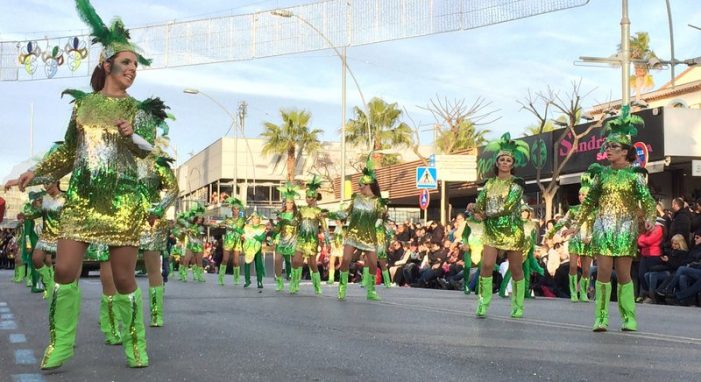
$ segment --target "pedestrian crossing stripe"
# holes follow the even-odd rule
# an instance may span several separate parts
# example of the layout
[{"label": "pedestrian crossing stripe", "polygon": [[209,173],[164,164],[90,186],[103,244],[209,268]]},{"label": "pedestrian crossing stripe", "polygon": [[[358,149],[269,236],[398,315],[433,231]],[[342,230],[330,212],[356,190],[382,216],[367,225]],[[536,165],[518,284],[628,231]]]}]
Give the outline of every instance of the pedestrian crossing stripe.
[{"label": "pedestrian crossing stripe", "polygon": [[433,189],[437,188],[437,184],[436,167],[417,167],[416,182],[416,187],[420,189]]}]

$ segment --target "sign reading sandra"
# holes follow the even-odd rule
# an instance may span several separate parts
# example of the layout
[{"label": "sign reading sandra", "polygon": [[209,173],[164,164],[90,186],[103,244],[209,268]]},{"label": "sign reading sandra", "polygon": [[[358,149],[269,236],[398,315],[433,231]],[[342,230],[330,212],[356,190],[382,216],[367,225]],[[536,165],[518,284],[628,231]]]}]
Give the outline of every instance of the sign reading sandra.
[{"label": "sign reading sandra", "polygon": [[416,189],[437,189],[437,171],[435,167],[417,167],[416,172]]}]

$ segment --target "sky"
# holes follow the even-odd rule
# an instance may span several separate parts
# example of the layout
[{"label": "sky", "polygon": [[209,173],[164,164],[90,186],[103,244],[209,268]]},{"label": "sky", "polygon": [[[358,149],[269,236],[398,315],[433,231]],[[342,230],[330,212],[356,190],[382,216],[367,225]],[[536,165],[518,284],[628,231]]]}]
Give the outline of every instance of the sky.
[{"label": "sky", "polygon": [[[358,80],[366,99],[379,96],[388,102],[396,102],[408,111],[403,120],[420,130],[420,144],[431,145],[433,136],[428,130],[435,119],[423,109],[431,99],[465,100],[468,105],[481,96],[500,119],[484,128],[491,130],[488,138],[495,138],[507,131],[517,137],[536,120],[518,104],[527,94],[551,88],[564,94],[570,91],[572,81],[581,81],[583,93],[592,92],[582,101],[585,107],[620,98],[620,68],[574,65],[579,56],[607,57],[615,53],[620,37],[621,6],[619,0],[592,0],[585,6],[476,29],[348,48],[348,63]],[[341,121],[341,63],[331,49],[322,51],[254,60],[140,72],[129,93],[138,99],[154,96],[162,97],[178,120],[171,123],[171,141],[182,160],[203,149],[225,133],[231,122],[227,115],[206,97],[183,94],[183,88],[197,88],[209,94],[233,112],[241,100],[249,104],[245,129],[246,137],[258,137],[265,121],[280,123],[279,109],[304,109],[312,113],[311,127],[324,130],[323,140],[337,140]],[[89,79],[85,77],[24,82],[0,82],[0,179],[4,179],[14,165],[30,157],[30,104],[34,111],[33,151],[35,155],[48,149],[52,142],[63,138],[70,113],[69,100],[60,98],[60,92],[67,88],[89,89]],[[195,2],[186,0],[92,0],[93,4],[104,20],[119,15],[129,28],[172,21],[249,13],[312,2],[295,0],[207,0]],[[0,41],[64,35],[86,31],[70,0],[0,0]],[[671,57],[665,0],[630,0],[631,32],[646,31],[651,34],[651,46],[660,58]],[[671,0],[676,58],[683,59],[701,56],[701,32],[686,25],[701,26],[701,3],[697,0]],[[353,106],[362,103],[348,76],[348,117]],[[656,88],[669,81],[669,69],[653,72]],[[686,68],[678,65],[677,74]]]}]

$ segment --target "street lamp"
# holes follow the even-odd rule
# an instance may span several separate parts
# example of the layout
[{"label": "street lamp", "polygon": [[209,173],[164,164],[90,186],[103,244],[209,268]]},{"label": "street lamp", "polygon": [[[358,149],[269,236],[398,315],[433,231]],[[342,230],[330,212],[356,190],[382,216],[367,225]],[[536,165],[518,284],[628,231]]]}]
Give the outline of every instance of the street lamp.
[{"label": "street lamp", "polygon": [[[239,130],[245,141],[250,158],[253,175],[253,193],[255,196],[256,190],[256,185],[255,162],[253,154],[249,143],[244,133],[242,121],[246,114],[246,103],[242,102],[239,106],[239,114],[237,117],[232,113],[220,102],[206,93],[194,88],[187,88],[182,91],[186,94],[195,95],[200,95],[204,96],[214,103],[230,117],[231,121],[229,128],[223,136],[227,136],[228,134],[235,125],[238,125]],[[238,176],[237,157],[238,159],[238,136],[234,131],[234,161],[233,194],[238,196],[237,190]]]},{"label": "street lamp", "polygon": [[320,30],[304,18],[286,9],[277,9],[270,12],[273,16],[286,18],[290,18],[294,17],[309,27],[322,37],[329,46],[341,60],[343,69],[342,78],[342,97],[341,154],[341,176],[340,199],[342,204],[344,200],[344,195],[346,171],[346,91],[346,70],[350,74],[358,92],[365,111],[368,128],[368,151],[371,151],[373,147],[372,136],[370,129],[370,116],[365,99],[356,77],[351,69],[348,65],[346,57],[346,47],[342,47],[342,53],[338,50],[332,41]]}]

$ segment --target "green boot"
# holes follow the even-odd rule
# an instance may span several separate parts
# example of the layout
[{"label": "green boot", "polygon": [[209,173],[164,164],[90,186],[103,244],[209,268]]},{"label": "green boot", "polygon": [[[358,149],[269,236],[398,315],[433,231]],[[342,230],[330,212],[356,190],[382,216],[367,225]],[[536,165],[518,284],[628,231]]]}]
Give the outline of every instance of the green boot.
[{"label": "green boot", "polygon": [[226,264],[220,264],[219,267],[218,272],[218,276],[217,281],[218,285],[223,286],[224,284],[224,279],[226,271]]},{"label": "green boot", "polygon": [[185,266],[181,265],[179,267],[179,280],[183,282],[187,282],[187,270]]},{"label": "green boot", "polygon": [[596,281],[595,287],[595,322],[593,328],[593,332],[604,332],[607,330],[608,322],[608,311],[611,293],[611,286],[610,282],[604,283]]},{"label": "green boot", "polygon": [[275,277],[276,287],[275,291],[283,291],[284,289],[284,280],[282,276],[277,276]]},{"label": "green boot", "polygon": [[149,287],[149,296],[151,317],[150,324],[151,327],[163,327],[163,312],[164,290],[163,286]]},{"label": "green boot", "polygon": [[464,256],[464,260],[465,266],[463,270],[463,290],[464,294],[468,295],[470,294],[469,283],[470,270],[471,262],[471,258],[469,252],[466,252]]},{"label": "green boot", "polygon": [[119,325],[116,316],[114,306],[114,296],[110,296],[103,294],[100,301],[99,322],[100,329],[103,333],[105,338],[105,343],[109,345],[118,345],[122,343],[122,339],[120,334]]},{"label": "green boot", "polygon": [[589,299],[587,294],[590,281],[588,277],[581,276],[579,284],[580,289],[579,292],[579,301],[582,302],[589,302]]},{"label": "green boot", "polygon": [[302,268],[292,268],[291,273],[291,278],[289,288],[289,293],[292,294],[296,294],[299,290],[299,284],[301,280],[301,276]]},{"label": "green boot", "polygon": [[391,286],[391,278],[388,270],[383,270],[382,272],[382,276],[384,285],[386,288],[390,288]]},{"label": "green boot", "polygon": [[248,288],[250,286],[251,282],[251,274],[250,269],[251,271],[251,265],[250,263],[246,263],[245,265],[244,263],[244,277],[245,281],[244,288]]},{"label": "green boot", "polygon": [[51,301],[51,299],[53,288],[52,289],[53,283],[53,279],[51,276],[51,269],[47,266],[43,266],[36,271],[40,274],[42,282],[44,285],[44,299]]},{"label": "green boot", "polygon": [[16,283],[21,283],[24,279],[26,269],[26,265],[17,265],[15,268],[16,273],[15,276],[16,276],[14,280],[12,280]]},{"label": "green boot", "polygon": [[284,262],[285,266],[285,273],[288,280],[291,280],[292,267],[291,262],[291,255],[283,255]]},{"label": "green boot", "polygon": [[32,278],[33,270],[33,266],[27,265],[25,267],[26,275],[24,281],[25,279],[25,286],[29,288],[31,288],[33,285]]},{"label": "green boot", "polygon": [[568,275],[569,277],[569,286],[570,298],[571,302],[575,303],[579,301],[578,297],[577,286],[577,276],[576,274],[574,275]]},{"label": "green boot", "polygon": [[320,295],[322,294],[321,283],[320,272],[316,271],[318,272],[313,272],[311,276],[312,280],[313,287],[316,295]]},{"label": "green boot", "polygon": [[376,287],[374,278],[371,278],[366,285],[367,291],[367,300],[372,301],[377,301],[381,300],[376,291]]},{"label": "green boot", "polygon": [[335,269],[329,269],[328,273],[327,285],[333,285],[335,281]]},{"label": "green boot", "polygon": [[42,287],[42,279],[41,275],[36,268],[32,266],[31,273],[31,278],[32,282],[31,291],[33,293],[42,293],[46,290]]},{"label": "green boot", "polygon": [[487,277],[479,276],[478,297],[478,305],[476,315],[479,318],[485,318],[492,298],[493,289],[492,282],[492,276]]},{"label": "green boot", "polygon": [[366,266],[364,266],[362,272],[361,280],[360,285],[361,288],[365,288],[366,287],[366,283],[368,283],[370,278],[369,275],[369,268]]},{"label": "green boot", "polygon": [[129,367],[136,368],[147,367],[149,362],[146,347],[145,328],[143,319],[142,296],[141,291],[138,287],[134,292],[127,294],[117,294],[115,298],[115,303],[118,314],[123,324],[122,333],[123,345],[126,358]]},{"label": "green boot", "polygon": [[262,290],[263,286],[263,279],[265,275],[265,269],[263,261],[263,254],[259,253],[255,255],[254,262],[256,274],[257,282],[257,288]]},{"label": "green boot", "polygon": [[52,369],[60,367],[67,360],[73,356],[75,340],[80,308],[80,290],[76,281],[68,284],[61,284],[55,283],[53,294],[49,309],[49,324],[50,342],[45,351],[41,364],[41,369]]},{"label": "green boot", "polygon": [[617,292],[618,307],[621,318],[623,331],[637,331],[636,310],[636,305],[634,299],[634,287],[632,281],[625,284],[619,284]]},{"label": "green boot", "polygon": [[340,273],[340,277],[338,290],[337,297],[340,300],[344,300],[346,296],[346,292],[348,281],[349,272],[347,271],[341,271]]},{"label": "green boot", "polygon": [[236,286],[240,285],[240,267],[238,266],[234,266],[233,269],[233,285]]},{"label": "green boot", "polygon": [[522,318],[524,311],[524,306],[525,290],[524,292],[525,284],[525,278],[517,281],[512,280],[512,284],[511,307],[512,307],[511,314],[511,318]]}]

